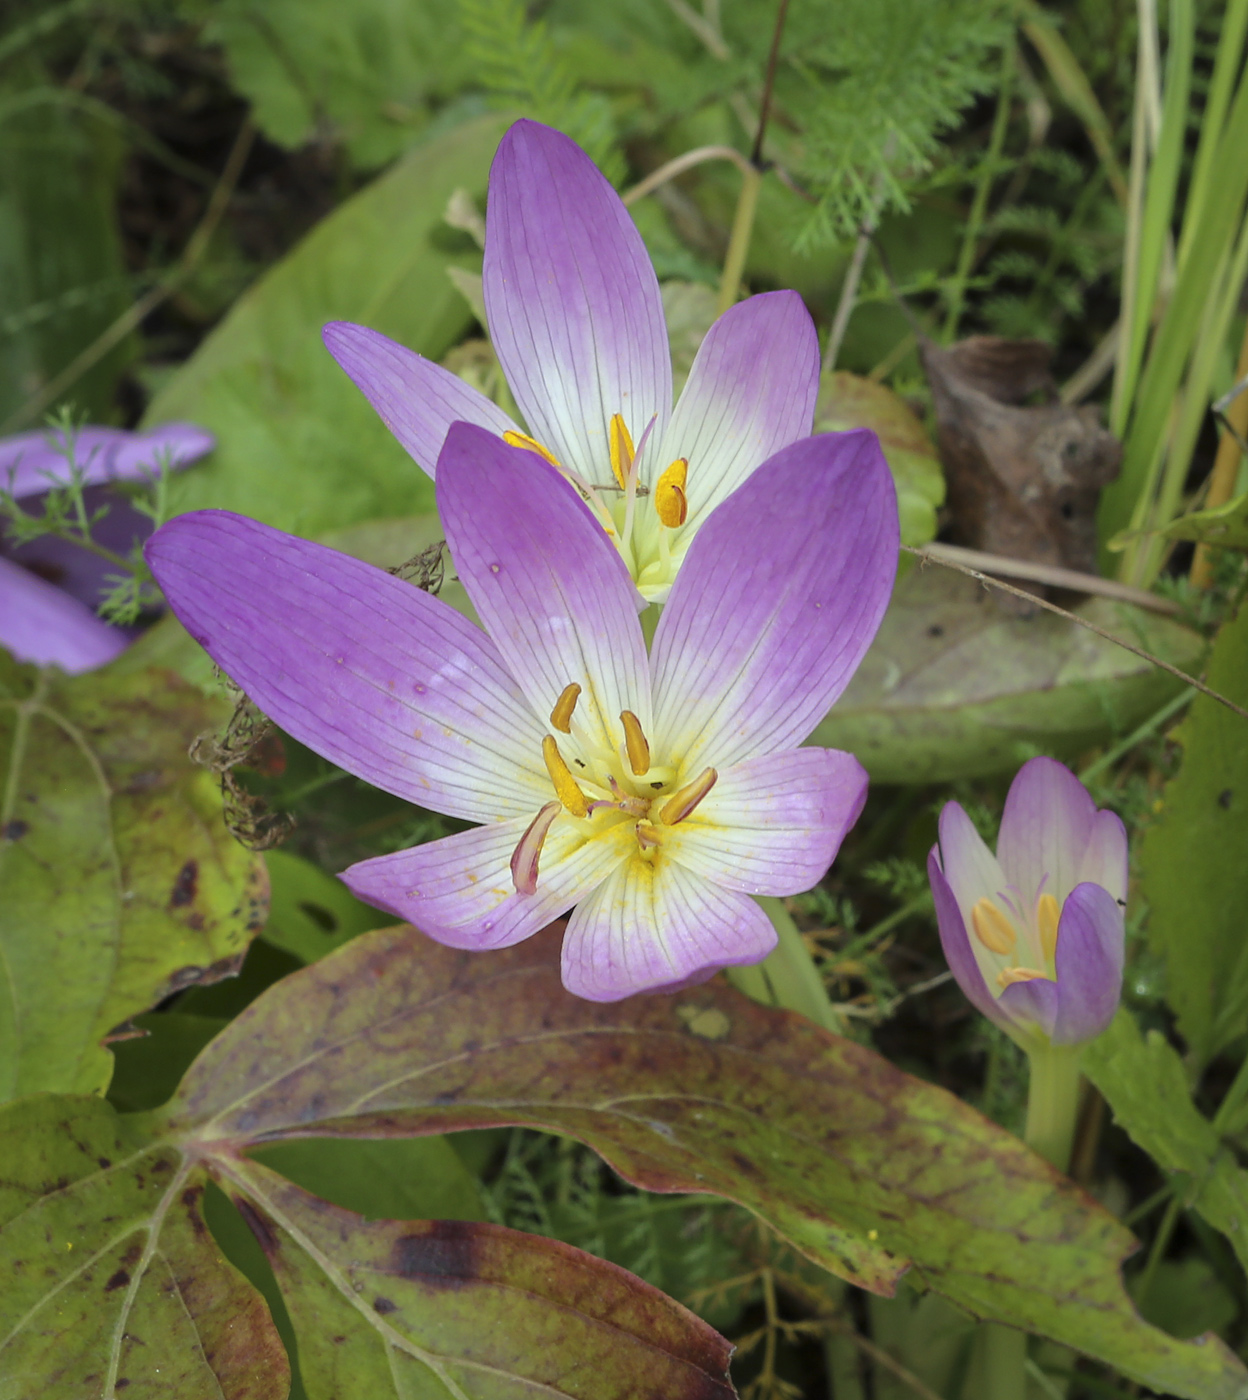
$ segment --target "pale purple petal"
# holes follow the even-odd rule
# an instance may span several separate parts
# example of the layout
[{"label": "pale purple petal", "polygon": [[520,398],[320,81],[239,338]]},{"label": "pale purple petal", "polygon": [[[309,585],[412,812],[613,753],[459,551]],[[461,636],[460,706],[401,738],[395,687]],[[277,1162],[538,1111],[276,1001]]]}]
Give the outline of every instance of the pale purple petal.
[{"label": "pale purple petal", "polygon": [[942,869],[964,917],[969,918],[971,908],[980,898],[988,898],[1001,907],[1007,884],[1004,872],[959,803],[947,802],[942,809],[938,825]]},{"label": "pale purple petal", "polygon": [[692,774],[707,763],[723,768],[751,757],[793,748],[808,735],[846,686],[876,632],[887,605],[895,573],[899,543],[896,498],[891,476],[874,433],[861,431],[812,437],[780,450],[712,513],[693,540],[658,624],[652,652],[656,728]]},{"label": "pale purple petal", "polygon": [[655,433],[661,438],[671,411],[671,367],[660,289],[642,239],[618,197],[587,155],[566,136],[530,120],[513,124],[501,143],[490,173],[483,283],[490,333],[506,378],[531,433],[562,461],[593,482],[610,481],[607,429],[612,415],[620,412],[635,442],[656,414]]},{"label": "pale purple petal", "polygon": [[[67,540],[51,535],[46,535],[15,546],[0,540],[0,555],[11,558],[94,610],[107,595],[119,572],[117,566],[97,554]],[[110,485],[87,486],[83,492],[84,507],[90,517],[103,507],[108,511],[91,527],[93,541],[123,557],[152,534],[153,522]]]},{"label": "pale purple petal", "polygon": [[637,593],[621,557],[575,491],[555,469],[531,452],[509,446],[479,427],[458,423],[451,430],[437,468],[437,504],[458,573],[478,614],[537,715],[544,721],[565,687],[573,682],[583,687],[575,718],[597,746],[613,750],[623,739],[620,711],[630,709],[649,733],[650,704],[648,663],[637,613]]},{"label": "pale purple petal", "polygon": [[1069,769],[1053,759],[1038,756],[1024,764],[1011,784],[1003,812],[996,853],[1007,878],[1033,906],[1041,893],[1053,894],[1060,906],[1079,880],[1080,871],[1097,816],[1095,805],[1084,787]]},{"label": "pale purple petal", "polygon": [[680,534],[696,530],[706,516],[761,464],[782,448],[810,434],[818,387],[820,356],[815,327],[799,295],[789,290],[756,295],[731,307],[714,323],[702,344],[658,452],[646,452],[645,469],[649,483],[672,461],[683,456],[689,462],[686,492],[689,513]]},{"label": "pale purple petal", "polygon": [[1060,994],[1057,982],[1041,977],[1013,983],[1005,987],[997,1004],[1009,1017],[1014,1027],[1024,1037],[1038,1035],[1052,1037],[1059,1010]]},{"label": "pale purple petal", "polygon": [[481,950],[507,947],[536,933],[599,885],[637,846],[630,829],[621,824],[604,839],[585,840],[588,824],[566,815],[557,818],[542,849],[536,892],[528,896],[515,890],[508,864],[533,814],[505,822],[495,823],[351,866],[341,877],[356,896],[413,924],[434,940],[452,947]]},{"label": "pale purple petal", "polygon": [[778,939],[769,918],[753,900],[700,878],[671,861],[650,863],[636,855],[618,869],[573,911],[562,948],[563,985],[575,995],[594,1001],[615,1001],[639,992],[677,989],[722,967],[760,961],[773,949]]},{"label": "pale purple petal", "polygon": [[1078,881],[1095,883],[1106,889],[1111,896],[1125,905],[1128,880],[1128,842],[1125,827],[1117,814],[1110,811],[1099,811],[1096,816],[1078,870]]},{"label": "pale purple petal", "polygon": [[689,817],[664,833],[664,854],[706,879],[745,894],[788,896],[809,889],[825,875],[845,835],[859,816],[867,794],[867,773],[851,754],[820,748],[806,748],[749,760],[720,772],[715,786]]},{"label": "pale purple petal", "polygon": [[539,750],[543,731],[485,636],[459,613],[415,586],[324,546],[309,543],[245,517],[219,510],[179,516],[152,536],[145,553],[172,610],[213,659],[282,728],[326,758],[376,786],[436,811],[481,822],[531,814],[552,795]]},{"label": "pale purple petal", "polygon": [[933,846],[928,856],[927,871],[932,892],[942,946],[946,960],[960,988],[979,1012],[1004,1029],[1012,1027],[1011,1019],[988,988],[956,897],[941,867],[939,847]]},{"label": "pale purple petal", "polygon": [[349,322],[330,322],[321,332],[326,347],[374,408],[393,435],[418,465],[432,477],[450,423],[457,421],[473,422],[499,435],[517,426],[501,408],[448,370],[375,331]]},{"label": "pale purple petal", "polygon": [[1064,903],[1059,926],[1056,953],[1058,1008],[1052,1035],[1054,1044],[1078,1044],[1098,1036],[1113,1018],[1121,995],[1124,955],[1124,913],[1113,896],[1098,884],[1085,883],[1077,886]]},{"label": "pale purple petal", "polygon": [[126,648],[130,640],[126,633],[103,622],[85,605],[20,566],[0,557],[0,645],[20,661],[57,666],[67,673],[78,674],[106,664]]},{"label": "pale purple petal", "polygon": [[[100,427],[83,427],[74,436],[74,461],[88,486],[114,480],[139,480],[156,474],[163,458],[175,469],[187,466],[213,449],[216,440],[208,431],[192,424],[170,423],[142,432]],[[37,495],[70,479],[63,431],[56,429],[29,432],[0,440],[0,487],[19,499]]]}]

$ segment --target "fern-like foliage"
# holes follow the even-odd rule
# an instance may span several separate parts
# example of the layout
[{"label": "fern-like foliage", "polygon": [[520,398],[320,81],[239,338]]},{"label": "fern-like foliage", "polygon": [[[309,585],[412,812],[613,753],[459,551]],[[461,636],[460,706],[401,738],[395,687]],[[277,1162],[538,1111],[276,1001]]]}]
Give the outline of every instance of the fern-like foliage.
[{"label": "fern-like foliage", "polygon": [[460,19],[468,38],[468,53],[474,64],[475,75],[495,105],[556,127],[578,142],[615,184],[623,178],[625,166],[618,148],[610,104],[604,95],[579,88],[552,42],[545,25],[528,20],[523,0],[459,0]]}]

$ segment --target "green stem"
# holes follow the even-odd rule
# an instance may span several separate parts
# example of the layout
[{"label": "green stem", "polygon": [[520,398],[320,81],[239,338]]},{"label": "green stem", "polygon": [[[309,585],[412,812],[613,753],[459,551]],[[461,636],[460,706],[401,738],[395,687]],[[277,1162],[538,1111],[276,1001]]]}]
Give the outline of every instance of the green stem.
[{"label": "green stem", "polygon": [[1066,1172],[1069,1164],[1078,1114],[1079,1094],[1079,1047],[1046,1046],[1030,1052],[1030,1080],[1024,1141],[1060,1171]]},{"label": "green stem", "polygon": [[782,900],[764,896],[757,899],[778,933],[777,948],[758,964],[727,969],[727,977],[736,988],[760,1003],[795,1011],[834,1034],[844,1034],[843,1021],[830,1000],[822,978],[798,929]]},{"label": "green stem", "polygon": [[1189,687],[1181,691],[1119,743],[1078,773],[1079,782],[1086,784],[1096,778],[1186,706],[1195,692]]},{"label": "green stem", "polygon": [[1171,1199],[1152,1243],[1147,1261],[1136,1291],[1136,1305],[1142,1312],[1147,1302],[1158,1266],[1168,1247],[1182,1208],[1182,1203],[1177,1195]]},{"label": "green stem", "polygon": [[720,284],[717,314],[722,314],[734,304],[738,294],[751,240],[759,191],[762,181],[762,171],[755,165],[743,174],[742,186],[735,213]]},{"label": "green stem", "polygon": [[1028,1337],[1027,1333],[996,1323],[984,1325],[980,1330],[978,1339],[980,1365],[978,1369],[980,1380],[979,1393],[994,1400],[1026,1400],[1027,1390],[1026,1366]]}]

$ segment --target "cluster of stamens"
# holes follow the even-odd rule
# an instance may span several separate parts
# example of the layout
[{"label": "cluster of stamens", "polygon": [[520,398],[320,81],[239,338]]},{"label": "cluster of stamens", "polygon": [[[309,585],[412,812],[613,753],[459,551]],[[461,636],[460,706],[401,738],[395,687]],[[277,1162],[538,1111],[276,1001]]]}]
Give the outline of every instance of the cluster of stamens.
[{"label": "cluster of stamens", "polygon": [[[565,813],[575,819],[589,819],[599,814],[618,813],[621,820],[633,822],[639,855],[649,860],[662,845],[665,831],[689,817],[715,785],[719,774],[709,766],[690,782],[671,790],[674,770],[653,764],[651,748],[636,714],[626,709],[619,716],[623,738],[618,750],[608,760],[599,756],[588,764],[580,757],[573,760],[583,772],[575,774],[564,757],[555,734],[547,734],[542,741],[543,758],[556,798],[542,807],[518,843],[511,860],[511,872],[516,891],[527,894],[535,893],[541,850],[556,818]],[[550,714],[551,728],[571,737],[574,713],[582,688],[573,682],[563,689]],[[585,788],[597,789],[601,796],[591,796]],[[624,777],[617,776],[618,764]]]},{"label": "cluster of stamens", "polygon": [[[997,904],[987,897],[981,897],[971,909],[971,920],[973,932],[983,946],[999,957],[1015,958],[1019,940],[1013,921]],[[1061,907],[1053,894],[1045,892],[1038,897],[1034,917],[1034,925],[1039,937],[1040,951],[1047,969],[1054,966]],[[1018,982],[1044,978],[1053,979],[1053,972],[1020,965],[1015,959],[997,973],[997,984],[1002,988]]]}]

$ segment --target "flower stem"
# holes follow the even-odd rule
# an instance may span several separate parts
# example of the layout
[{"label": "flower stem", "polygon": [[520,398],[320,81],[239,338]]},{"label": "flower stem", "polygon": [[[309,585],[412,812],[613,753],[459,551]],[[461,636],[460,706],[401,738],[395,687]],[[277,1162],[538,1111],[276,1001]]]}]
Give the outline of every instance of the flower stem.
[{"label": "flower stem", "polygon": [[736,988],[760,1003],[795,1011],[835,1034],[844,1034],[843,1020],[830,1000],[821,976],[797,927],[782,900],[774,897],[760,896],[758,901],[776,929],[779,941],[776,949],[759,964],[727,968],[727,977]]},{"label": "flower stem", "polygon": [[1079,1047],[1045,1046],[1030,1053],[1030,1083],[1024,1140],[1059,1170],[1065,1172],[1069,1164],[1078,1114],[1079,1094]]},{"label": "flower stem", "polygon": [[762,182],[762,171],[753,165],[744,173],[721,278],[716,314],[724,314],[736,301],[752,235],[759,189]]}]

